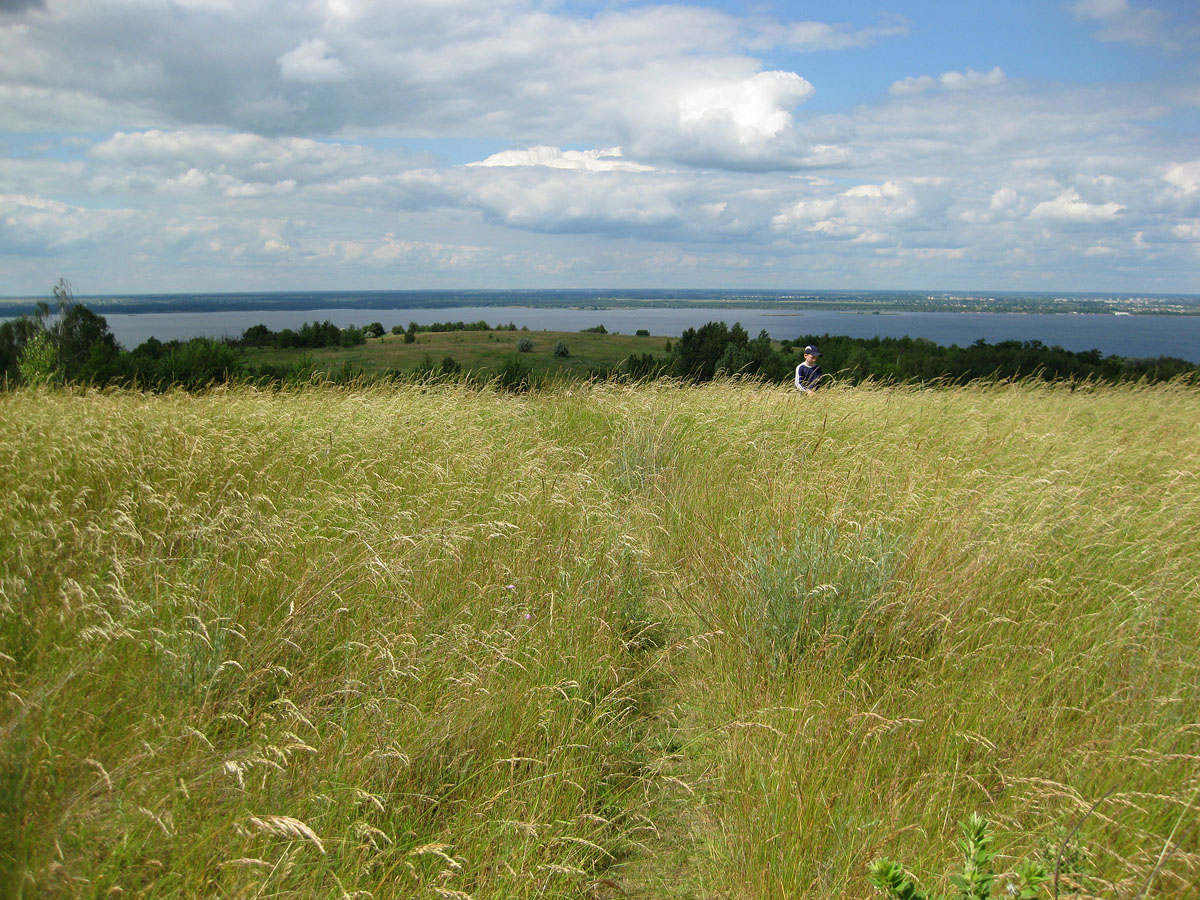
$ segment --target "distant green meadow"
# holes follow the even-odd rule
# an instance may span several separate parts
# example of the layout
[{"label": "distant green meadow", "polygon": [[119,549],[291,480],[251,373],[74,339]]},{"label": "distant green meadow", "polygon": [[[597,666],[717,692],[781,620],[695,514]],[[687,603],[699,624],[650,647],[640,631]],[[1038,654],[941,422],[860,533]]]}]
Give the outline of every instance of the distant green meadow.
[{"label": "distant green meadow", "polygon": [[704,384],[567,381],[522,395],[459,381],[261,388],[231,384],[191,393],[19,387],[0,394],[0,893],[5,898],[143,897],[564,898],[870,898],[867,864],[883,856],[901,860],[923,887],[948,892],[959,821],[978,811],[995,832],[1000,897],[1019,858],[1042,859],[1057,876],[1041,897],[1195,898],[1200,870],[1200,393],[1181,383],[1106,386],[1017,382],[948,387],[841,385],[812,397],[757,381],[723,378]]},{"label": "distant green meadow", "polygon": [[[388,334],[351,348],[332,347],[309,350],[293,349],[248,348],[244,355],[248,367],[264,366],[287,368],[306,358],[316,371],[333,372],[347,366],[368,376],[377,376],[389,372],[410,372],[428,360],[436,365],[449,355],[465,372],[483,375],[497,372],[514,353],[536,374],[586,375],[594,371],[614,369],[631,356],[647,353],[668,361],[667,344],[678,338],[589,332],[511,331],[445,331],[417,333],[414,343],[405,343],[401,335]],[[567,345],[569,356],[554,356],[554,349],[561,341]],[[522,338],[529,338],[533,348],[526,352],[518,352],[518,345]]]}]

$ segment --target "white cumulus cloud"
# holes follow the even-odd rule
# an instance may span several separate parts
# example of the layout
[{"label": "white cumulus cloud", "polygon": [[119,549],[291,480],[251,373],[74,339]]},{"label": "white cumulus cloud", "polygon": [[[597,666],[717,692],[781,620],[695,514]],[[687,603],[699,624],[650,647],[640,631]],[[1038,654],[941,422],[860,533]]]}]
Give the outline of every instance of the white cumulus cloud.
[{"label": "white cumulus cloud", "polygon": [[1080,196],[1077,190],[1071,189],[1063,192],[1056,198],[1037,204],[1030,213],[1030,218],[1073,223],[1084,223],[1093,224],[1113,221],[1125,209],[1123,205],[1113,202],[1099,204],[1086,202]]},{"label": "white cumulus cloud", "polygon": [[1170,165],[1163,177],[1170,185],[1181,193],[1188,196],[1200,193],[1200,160]]},{"label": "white cumulus cloud", "polygon": [[344,80],[349,74],[347,67],[331,53],[330,47],[322,38],[312,38],[304,41],[294,49],[280,56],[278,62],[281,74],[284,79],[314,84]]},{"label": "white cumulus cloud", "polygon": [[979,72],[969,68],[965,72],[949,71],[942,74],[937,78],[928,75],[912,76],[893,83],[889,89],[891,95],[902,96],[920,94],[939,86],[946,90],[970,90],[998,85],[1005,81],[1005,72],[998,66],[987,72]]},{"label": "white cumulus cloud", "polygon": [[668,160],[706,167],[757,170],[799,168],[813,163],[813,159],[828,150],[799,141],[795,133],[792,110],[813,96],[814,86],[795,72],[767,71],[739,79],[717,80],[683,80],[661,89],[649,88],[644,102],[628,115],[626,125],[628,150],[637,158]]},{"label": "white cumulus cloud", "polygon": [[857,185],[835,195],[820,195],[804,198],[783,209],[772,218],[772,230],[781,234],[809,233],[839,239],[853,238],[860,243],[881,243],[901,228],[910,227],[924,221],[930,224],[943,219],[951,200],[946,179],[932,178],[905,179]]},{"label": "white cumulus cloud", "polygon": [[774,137],[793,123],[790,110],[811,97],[815,88],[794,72],[768,71],[739,82],[703,86],[679,97],[679,122],[682,127],[702,129],[709,126],[729,130],[732,138],[743,144],[758,142]]},{"label": "white cumulus cloud", "polygon": [[537,166],[549,168],[599,172],[620,171],[652,171],[652,167],[622,158],[621,148],[617,147],[584,151],[562,150],[556,147],[538,146],[526,149],[503,151],[467,165],[474,167],[502,167]]}]

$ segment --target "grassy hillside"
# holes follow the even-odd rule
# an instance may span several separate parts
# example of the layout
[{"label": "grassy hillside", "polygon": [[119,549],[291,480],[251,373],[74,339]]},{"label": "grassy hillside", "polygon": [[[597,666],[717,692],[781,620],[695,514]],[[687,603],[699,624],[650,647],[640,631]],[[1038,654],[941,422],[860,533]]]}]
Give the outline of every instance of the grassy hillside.
[{"label": "grassy hillside", "polygon": [[[352,348],[333,347],[308,351],[291,349],[251,349],[246,351],[246,362],[252,366],[266,365],[286,368],[307,357],[318,371],[336,371],[346,365],[367,375],[379,375],[389,371],[411,372],[426,361],[437,364],[450,355],[467,372],[495,375],[508,357],[518,353],[517,344],[525,336],[533,342],[533,349],[518,355],[534,374],[555,373],[586,375],[594,369],[611,369],[630,357],[648,353],[666,360],[665,343],[671,338],[587,332],[513,331],[448,331],[417,333],[414,343],[406,344],[402,336],[388,334]],[[553,350],[560,341],[567,343],[569,356],[555,357]]]},{"label": "grassy hillside", "polygon": [[864,868],[877,855],[898,857],[930,886],[946,871],[957,819],[979,810],[997,826],[998,867],[1064,846],[1061,896],[1194,897],[1200,877],[1200,392],[1175,386],[1084,389],[1021,384],[939,390],[861,387],[805,397],[784,389],[728,380],[702,386],[579,384],[519,396],[449,384],[268,392],[239,387],[197,395],[15,390],[0,398],[0,893],[0,897],[817,898],[872,896]]}]

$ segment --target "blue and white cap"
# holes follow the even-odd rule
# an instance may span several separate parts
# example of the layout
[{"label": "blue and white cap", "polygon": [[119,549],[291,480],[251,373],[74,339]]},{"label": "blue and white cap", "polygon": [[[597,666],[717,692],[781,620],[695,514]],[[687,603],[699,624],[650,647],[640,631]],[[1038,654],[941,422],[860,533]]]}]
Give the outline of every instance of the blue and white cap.
[{"label": "blue and white cap", "polygon": [[819,356],[820,354],[818,348],[814,345],[808,345],[804,348],[803,352],[806,356],[810,354],[814,356]]}]

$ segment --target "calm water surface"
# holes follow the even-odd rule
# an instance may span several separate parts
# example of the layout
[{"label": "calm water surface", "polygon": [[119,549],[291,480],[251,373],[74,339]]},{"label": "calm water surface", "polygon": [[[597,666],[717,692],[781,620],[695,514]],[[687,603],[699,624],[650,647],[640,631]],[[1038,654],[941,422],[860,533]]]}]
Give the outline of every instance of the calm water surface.
[{"label": "calm water surface", "polygon": [[828,333],[856,337],[922,337],[944,345],[967,345],[981,338],[991,343],[1006,340],[1036,340],[1075,351],[1098,349],[1103,353],[1134,357],[1174,356],[1200,364],[1200,316],[1140,316],[934,312],[859,313],[823,310],[779,311],[713,307],[654,309],[555,309],[516,307],[453,307],[428,309],[324,309],[293,311],[237,311],[186,313],[109,314],[105,316],[115,336],[128,350],[152,336],[164,341],[202,336],[235,337],[259,322],[274,330],[299,327],[303,322],[329,320],[342,327],[379,321],[388,329],[397,324],[484,320],[491,325],[511,323],[534,330],[575,331],[602,324],[610,331],[628,333],[647,328],[652,334],[673,337],[709,321],[740,322],[753,338],[764,328],[775,340]]}]

